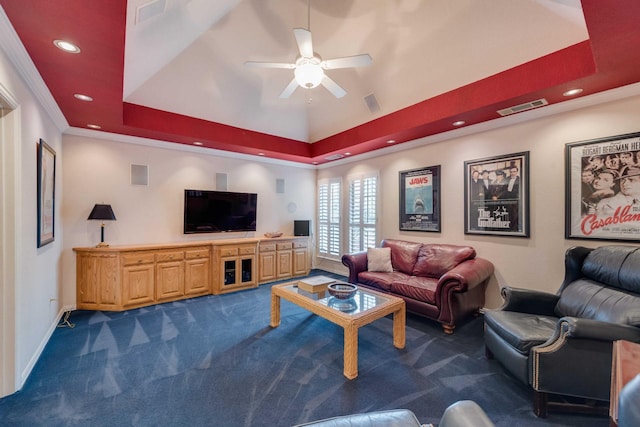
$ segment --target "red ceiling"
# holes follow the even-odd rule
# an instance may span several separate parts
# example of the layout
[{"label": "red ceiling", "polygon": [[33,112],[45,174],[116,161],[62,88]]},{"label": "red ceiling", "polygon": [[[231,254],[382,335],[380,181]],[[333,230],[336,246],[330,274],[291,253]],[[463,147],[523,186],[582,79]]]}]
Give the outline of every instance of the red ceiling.
[{"label": "red ceiling", "polygon": [[[79,0],[0,0],[4,10],[70,126],[84,128],[90,123],[99,124],[103,131],[186,144],[201,141],[206,147],[247,154],[263,153],[268,157],[304,163],[325,163],[328,155],[347,152],[356,155],[388,146],[387,140],[394,139],[400,143],[451,130],[453,121],[463,120],[469,125],[500,118],[496,110],[543,98],[551,104],[565,101],[562,92],[575,87],[583,88],[583,96],[626,85],[640,81],[640,0],[581,0],[590,39],[479,81],[467,85],[311,144],[127,103],[122,101],[124,66],[126,0],[113,0],[102,2]],[[77,44],[83,51],[78,55],[71,55],[54,48],[53,39],[63,39]],[[74,93],[90,94],[94,99],[90,104],[73,98]]]}]

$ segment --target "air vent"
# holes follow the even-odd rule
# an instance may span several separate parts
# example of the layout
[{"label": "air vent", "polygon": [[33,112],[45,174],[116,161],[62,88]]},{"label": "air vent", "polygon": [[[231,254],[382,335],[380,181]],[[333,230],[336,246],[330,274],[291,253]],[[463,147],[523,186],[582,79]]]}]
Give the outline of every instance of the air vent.
[{"label": "air vent", "polygon": [[364,97],[364,100],[367,106],[371,113],[375,113],[379,111],[380,107],[374,95],[375,94],[371,94]]},{"label": "air vent", "polygon": [[543,106],[548,105],[548,101],[543,98],[537,100],[525,103],[515,106],[503,109],[496,111],[502,116],[506,116],[517,113],[529,110]]},{"label": "air vent", "polygon": [[335,154],[325,157],[325,159],[331,161],[340,159],[344,157],[346,157],[342,154],[336,153],[338,154]]},{"label": "air vent", "polygon": [[166,0],[154,0],[138,7],[136,11],[136,18],[135,22],[137,24],[158,15],[162,14],[165,10]]}]

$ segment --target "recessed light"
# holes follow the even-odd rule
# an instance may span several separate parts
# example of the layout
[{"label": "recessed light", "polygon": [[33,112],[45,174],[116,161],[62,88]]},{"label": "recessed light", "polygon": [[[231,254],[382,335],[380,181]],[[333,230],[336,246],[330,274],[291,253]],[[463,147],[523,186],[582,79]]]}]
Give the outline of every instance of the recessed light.
[{"label": "recessed light", "polygon": [[386,141],[386,143],[391,144],[397,143],[396,142],[396,140],[394,139],[390,139]]},{"label": "recessed light", "polygon": [[204,142],[196,141],[192,143],[194,144],[193,145],[201,146],[205,145],[202,143]]},{"label": "recessed light", "polygon": [[60,40],[54,40],[53,43],[55,46],[64,51],[71,53],[78,53],[80,52],[80,48],[72,43],[66,41]]},{"label": "recessed light", "polygon": [[565,96],[573,96],[581,93],[582,91],[583,93],[583,89],[579,88],[575,88],[567,91],[562,94]]},{"label": "recessed light", "polygon": [[87,124],[87,127],[93,129],[101,129],[101,126],[94,124]]},{"label": "recessed light", "polygon": [[74,97],[80,100],[89,102],[94,100],[93,99],[93,98],[87,95],[77,93],[73,95],[75,96]]},{"label": "recessed light", "polygon": [[311,163],[314,165],[317,165],[318,163],[319,162],[315,161]]},{"label": "recessed light", "polygon": [[461,126],[465,124],[467,122],[460,120],[458,121],[456,121],[451,124],[454,126]]},{"label": "recessed light", "polygon": [[350,156],[351,154],[351,152],[345,152],[346,157],[347,156]]},{"label": "recessed light", "polygon": [[261,152],[259,152],[258,155],[261,156],[265,156],[265,154]]}]

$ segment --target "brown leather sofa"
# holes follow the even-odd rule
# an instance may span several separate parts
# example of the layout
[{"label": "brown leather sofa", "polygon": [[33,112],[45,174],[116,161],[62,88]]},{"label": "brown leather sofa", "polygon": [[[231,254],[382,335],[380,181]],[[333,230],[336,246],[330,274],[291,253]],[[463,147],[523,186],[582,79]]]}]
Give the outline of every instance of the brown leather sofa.
[{"label": "brown leather sofa", "polygon": [[476,256],[475,249],[469,246],[463,246],[440,244],[425,244],[400,240],[386,239],[381,242],[380,248],[390,248],[392,272],[369,271],[367,251],[344,255],[341,262],[349,268],[349,282],[365,287],[399,296],[405,300],[407,310],[442,323],[445,333],[451,334],[458,323],[465,318],[475,314],[484,306],[486,285],[494,270],[493,264],[487,260]]}]

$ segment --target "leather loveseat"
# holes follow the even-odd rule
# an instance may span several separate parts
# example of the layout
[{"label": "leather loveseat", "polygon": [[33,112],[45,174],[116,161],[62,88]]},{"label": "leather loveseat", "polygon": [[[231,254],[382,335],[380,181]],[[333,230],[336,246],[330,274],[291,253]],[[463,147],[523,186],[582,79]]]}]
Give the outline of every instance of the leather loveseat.
[{"label": "leather loveseat", "polygon": [[[425,244],[400,240],[384,239],[379,247],[352,254],[343,255],[342,263],[349,268],[349,282],[357,285],[392,294],[404,299],[408,311],[433,319],[441,323],[445,332],[451,334],[458,323],[463,319],[477,313],[484,306],[486,285],[494,270],[493,264],[487,260],[476,256],[475,249],[469,246],[462,246],[442,244]],[[384,248],[390,253],[390,264],[388,269],[373,269],[367,255]]]},{"label": "leather loveseat", "polygon": [[[303,424],[294,427],[328,427],[428,427],[432,424],[421,424],[417,419],[414,413],[407,409],[395,409],[397,410],[380,411],[335,417]],[[469,400],[463,400],[450,405],[445,411],[437,427],[494,427],[494,425],[487,416],[481,407],[474,402]]]},{"label": "leather loveseat", "polygon": [[640,248],[627,246],[606,246],[594,249],[576,246],[565,253],[565,278],[556,294],[517,288],[506,287],[501,290],[505,301],[501,309],[484,312],[486,356],[495,358],[514,376],[534,389],[534,413],[545,418],[549,410],[571,410],[607,413],[608,406],[595,404],[609,401],[610,393],[613,340],[640,342]]}]

